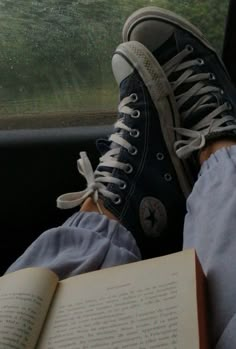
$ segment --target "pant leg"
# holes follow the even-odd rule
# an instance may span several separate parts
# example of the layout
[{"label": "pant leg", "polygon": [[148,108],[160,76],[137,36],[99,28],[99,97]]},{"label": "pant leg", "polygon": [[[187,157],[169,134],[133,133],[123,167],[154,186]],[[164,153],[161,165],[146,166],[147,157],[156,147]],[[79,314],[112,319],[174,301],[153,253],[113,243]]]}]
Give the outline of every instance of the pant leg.
[{"label": "pant leg", "polygon": [[195,184],[192,192],[187,201],[187,214],[185,219],[184,234],[184,248],[194,247],[196,250],[201,263],[208,280],[210,313],[210,321],[212,333],[213,347],[220,349],[236,349],[236,236],[236,145],[229,148],[224,148],[211,155],[209,159],[203,163],[198,180]]},{"label": "pant leg", "polygon": [[17,259],[9,268],[6,272],[9,273],[23,268],[32,267],[44,267],[53,270],[62,279],[79,274],[105,268],[137,261],[141,259],[141,255],[134,239],[130,232],[126,230],[123,226],[116,221],[108,219],[106,216],[95,213],[78,212],[70,218],[60,227],[51,229],[45,232],[36,240],[32,243],[22,256]]}]

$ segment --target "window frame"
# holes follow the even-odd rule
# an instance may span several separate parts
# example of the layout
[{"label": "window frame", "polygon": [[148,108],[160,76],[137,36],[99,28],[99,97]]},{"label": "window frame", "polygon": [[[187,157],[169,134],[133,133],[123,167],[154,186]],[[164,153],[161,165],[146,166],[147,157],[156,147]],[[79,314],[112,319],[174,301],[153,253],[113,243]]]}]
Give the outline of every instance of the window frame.
[{"label": "window frame", "polygon": [[230,0],[228,8],[228,14],[226,20],[225,28],[225,32],[223,44],[223,48],[222,57],[234,85],[236,86],[236,50],[235,51],[236,43],[236,35],[235,37],[236,29],[236,24],[234,16],[236,12],[236,1],[234,0]]}]

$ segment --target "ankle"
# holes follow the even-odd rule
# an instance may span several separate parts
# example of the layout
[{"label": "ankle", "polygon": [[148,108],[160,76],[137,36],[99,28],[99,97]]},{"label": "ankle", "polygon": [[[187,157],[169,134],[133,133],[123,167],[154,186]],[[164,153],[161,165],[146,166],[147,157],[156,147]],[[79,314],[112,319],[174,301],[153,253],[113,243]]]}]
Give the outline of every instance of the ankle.
[{"label": "ankle", "polygon": [[229,147],[233,145],[236,145],[236,140],[225,139],[221,139],[213,142],[208,145],[200,152],[199,158],[200,166],[205,161],[214,153],[219,149]]},{"label": "ankle", "polygon": [[97,205],[90,197],[88,198],[87,198],[81,207],[80,211],[85,212],[96,212],[102,214],[103,214],[109,218],[110,219],[118,221],[117,217],[116,217],[108,210],[104,207],[102,200],[99,199]]}]

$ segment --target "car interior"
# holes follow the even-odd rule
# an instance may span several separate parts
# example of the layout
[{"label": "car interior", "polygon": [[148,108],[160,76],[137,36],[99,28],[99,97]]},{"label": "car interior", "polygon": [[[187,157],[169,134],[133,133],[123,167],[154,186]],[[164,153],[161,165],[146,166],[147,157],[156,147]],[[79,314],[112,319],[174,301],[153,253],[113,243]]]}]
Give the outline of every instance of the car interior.
[{"label": "car interior", "polygon": [[[89,109],[81,112],[83,116],[83,122],[80,122],[80,112],[75,110],[67,117],[66,112],[53,111],[45,122],[40,116],[40,112],[32,114],[26,112],[21,120],[17,113],[9,117],[3,113],[5,108],[1,108],[0,125],[0,157],[1,161],[0,174],[1,181],[0,222],[0,262],[1,274],[3,274],[6,270],[42,232],[53,227],[60,225],[78,209],[66,210],[59,210],[56,206],[56,198],[63,193],[82,190],[86,184],[85,179],[78,173],[76,162],[81,151],[86,151],[95,170],[99,155],[96,146],[96,139],[106,137],[111,133],[116,113],[116,104],[108,110],[100,108],[97,114],[100,115],[100,121],[96,123],[96,111],[92,108],[90,113]],[[227,3],[227,14],[225,18],[224,37],[222,45],[222,58],[228,70],[234,84],[236,84],[236,50],[235,22],[234,15],[236,11],[236,2],[232,0]],[[180,235],[176,241],[167,249],[160,250],[152,239],[148,240],[145,248],[150,249],[150,257],[181,250],[182,239]],[[85,6],[86,1],[81,1],[81,6]],[[1,105],[5,104],[3,98]],[[118,100],[117,95],[114,100]]]}]

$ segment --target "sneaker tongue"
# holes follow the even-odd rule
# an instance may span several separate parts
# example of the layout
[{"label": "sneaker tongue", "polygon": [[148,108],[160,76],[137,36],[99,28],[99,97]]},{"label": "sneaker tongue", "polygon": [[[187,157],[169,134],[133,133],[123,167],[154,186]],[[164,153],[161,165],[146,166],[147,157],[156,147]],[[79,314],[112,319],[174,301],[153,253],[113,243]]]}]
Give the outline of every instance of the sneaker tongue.
[{"label": "sneaker tongue", "polygon": [[162,66],[178,54],[178,52],[176,46],[176,39],[174,34],[172,34],[169,38],[154,50],[153,49],[153,54]]},{"label": "sneaker tongue", "polygon": [[96,141],[96,145],[97,149],[101,155],[103,155],[111,149],[111,144],[112,142],[108,139],[99,139]]},{"label": "sneaker tongue", "polygon": [[[114,142],[113,142],[108,139],[99,139],[96,141],[96,145],[98,152],[99,150],[100,155],[103,156],[110,150],[115,148],[119,148],[122,147]],[[112,167],[107,167],[100,163],[99,165],[100,171],[101,169],[104,171],[112,173],[113,169]]]},{"label": "sneaker tongue", "polygon": [[106,154],[108,151],[112,149],[122,147],[114,142],[113,142],[108,139],[99,139],[96,141],[96,145],[97,149],[102,156]]}]

